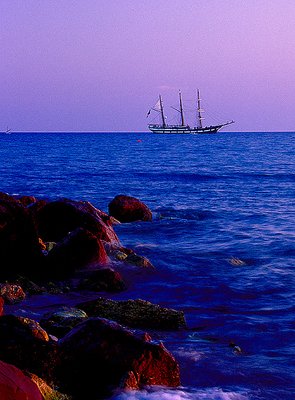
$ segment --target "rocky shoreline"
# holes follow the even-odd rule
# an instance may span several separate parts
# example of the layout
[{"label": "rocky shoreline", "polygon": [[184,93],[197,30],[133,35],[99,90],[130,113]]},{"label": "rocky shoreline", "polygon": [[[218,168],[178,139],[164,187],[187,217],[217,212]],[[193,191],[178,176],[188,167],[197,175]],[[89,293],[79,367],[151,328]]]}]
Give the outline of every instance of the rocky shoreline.
[{"label": "rocky shoreline", "polygon": [[[108,300],[108,294],[128,290],[128,284],[124,278],[124,271],[130,269],[153,272],[155,268],[148,259],[123,246],[113,228],[115,224],[137,221],[152,221],[152,214],[146,205],[136,198],[122,195],[117,196],[109,203],[109,214],[104,213],[88,202],[67,199],[49,200],[39,200],[32,196],[18,197],[0,193],[0,387],[1,400],[99,399],[107,398],[117,389],[140,389],[147,385],[176,387],[180,385],[179,364],[160,340],[153,340],[152,331],[187,329],[183,312],[165,308],[141,299],[132,299],[125,301]],[[21,302],[28,296],[45,293],[53,294],[85,290],[97,292],[97,299],[78,304],[74,308],[60,307],[37,321],[6,313],[6,306]]]}]

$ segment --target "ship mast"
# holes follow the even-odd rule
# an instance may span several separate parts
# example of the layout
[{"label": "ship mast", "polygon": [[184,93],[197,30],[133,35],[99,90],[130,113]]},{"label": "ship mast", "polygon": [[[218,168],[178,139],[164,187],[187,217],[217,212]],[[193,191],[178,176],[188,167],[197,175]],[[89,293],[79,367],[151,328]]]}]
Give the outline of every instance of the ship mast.
[{"label": "ship mast", "polygon": [[185,124],[184,119],[184,115],[182,102],[181,91],[179,91],[179,97],[180,107],[181,121],[181,125],[184,126]]},{"label": "ship mast", "polygon": [[197,122],[198,128],[202,128],[202,119],[203,119],[201,114],[203,110],[201,109],[201,105],[200,92],[198,88],[197,91],[197,118],[198,124]]},{"label": "ship mast", "polygon": [[161,114],[162,122],[163,127],[166,127],[166,125],[164,113],[162,99],[161,95],[159,95],[160,109]]}]

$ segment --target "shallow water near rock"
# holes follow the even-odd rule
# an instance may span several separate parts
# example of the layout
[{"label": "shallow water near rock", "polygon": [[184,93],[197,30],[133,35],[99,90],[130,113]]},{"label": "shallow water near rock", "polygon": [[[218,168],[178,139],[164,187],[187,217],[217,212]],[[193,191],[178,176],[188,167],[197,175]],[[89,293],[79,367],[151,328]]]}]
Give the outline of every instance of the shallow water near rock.
[{"label": "shallow water near rock", "polygon": [[[1,190],[10,194],[31,195],[41,198],[67,197],[76,200],[87,200],[107,213],[107,205],[118,193],[138,197],[153,211],[153,221],[116,225],[115,229],[123,245],[150,259],[156,268],[156,272],[134,272],[129,281],[128,291],[106,296],[113,299],[141,298],[163,306],[184,311],[189,329],[175,332],[153,332],[152,337],[162,341],[180,363],[182,387],[175,390],[167,388],[148,388],[142,391],[116,393],[113,398],[118,400],[255,399],[293,399],[295,390],[294,351],[295,276],[294,271],[295,240],[294,227],[295,217],[294,194],[295,172],[294,133],[231,133],[212,135],[180,136],[154,135],[146,133],[16,133],[1,136],[0,157]],[[45,313],[61,305],[73,305],[101,295],[89,292],[79,292],[70,294],[33,296],[20,304],[8,307],[12,311],[38,320]]]}]

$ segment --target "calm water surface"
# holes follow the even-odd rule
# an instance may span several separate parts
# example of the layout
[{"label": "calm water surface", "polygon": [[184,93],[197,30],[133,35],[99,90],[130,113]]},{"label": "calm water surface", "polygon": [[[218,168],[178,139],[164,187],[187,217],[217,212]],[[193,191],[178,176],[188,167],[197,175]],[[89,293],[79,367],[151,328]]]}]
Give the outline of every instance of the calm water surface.
[{"label": "calm water surface", "polygon": [[[1,191],[54,199],[62,197],[89,201],[107,213],[109,201],[117,194],[126,194],[142,199],[153,212],[153,223],[123,224],[115,228],[123,244],[148,257],[158,269],[154,274],[140,275],[128,291],[111,297],[115,299],[139,298],[184,311],[190,329],[184,332],[155,333],[155,338],[162,340],[180,363],[182,387],[176,390],[154,388],[138,392],[120,393],[113,398],[120,400],[158,400],[215,399],[241,400],[248,399],[295,399],[294,341],[295,281],[294,267],[295,245],[294,225],[295,221],[295,156],[294,147],[295,133],[220,133],[216,135],[157,135],[146,133],[45,133],[16,133],[0,136],[0,163]],[[76,300],[68,296],[46,297],[31,299],[21,305],[17,312],[33,316],[37,319],[47,310],[61,303],[73,304]],[[242,350],[237,352],[229,344],[234,343]]]}]

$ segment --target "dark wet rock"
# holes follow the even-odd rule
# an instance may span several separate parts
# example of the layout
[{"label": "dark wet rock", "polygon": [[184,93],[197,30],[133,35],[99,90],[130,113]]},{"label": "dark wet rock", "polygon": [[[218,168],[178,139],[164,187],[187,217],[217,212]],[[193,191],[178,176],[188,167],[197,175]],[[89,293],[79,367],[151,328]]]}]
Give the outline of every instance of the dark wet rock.
[{"label": "dark wet rock", "polygon": [[243,352],[240,346],[239,346],[235,343],[231,341],[229,344],[229,347],[231,347],[234,354],[238,355],[242,355],[243,353]]},{"label": "dark wet rock", "polygon": [[186,328],[186,323],[184,313],[181,311],[165,308],[141,299],[122,301],[116,301],[100,297],[100,298],[78,304],[77,307],[83,310],[91,317],[98,317],[110,319],[129,327],[154,329],[163,330],[174,330]]},{"label": "dark wet rock", "polygon": [[51,276],[62,279],[69,276],[79,269],[84,268],[90,264],[99,265],[107,265],[109,261],[104,247],[101,241],[89,231],[82,228],[78,228],[66,236],[49,251],[46,257],[47,265],[47,273]]},{"label": "dark wet rock", "polygon": [[45,242],[49,241],[58,242],[64,238],[69,233],[79,228],[83,228],[89,231],[99,239],[108,242],[119,242],[118,238],[113,229],[111,218],[107,214],[96,208],[89,202],[79,201],[75,201],[67,199],[63,199],[47,203],[36,211],[36,222],[40,236]]},{"label": "dark wet rock", "polygon": [[115,244],[105,243],[104,241],[104,246],[108,255],[112,261],[122,261],[128,264],[133,265],[147,269],[155,269],[155,268],[148,258],[141,256],[136,253],[131,249]]},{"label": "dark wet rock", "polygon": [[60,357],[61,362],[57,371],[61,389],[67,393],[74,394],[76,398],[99,398],[117,388],[139,389],[146,385],[163,385],[174,387],[180,385],[179,367],[172,355],[161,345],[146,341],[114,322],[98,318],[91,318],[78,325],[67,335],[59,341]]},{"label": "dark wet rock", "polygon": [[245,263],[244,261],[240,259],[235,257],[230,257],[232,258],[228,259],[228,261],[231,265],[236,266],[242,266],[246,265],[246,261]]},{"label": "dark wet rock", "polygon": [[13,196],[14,198],[20,202],[23,206],[27,207],[37,202],[37,199],[33,196],[25,195],[23,196]]},{"label": "dark wet rock", "polygon": [[38,284],[32,281],[26,277],[18,275],[14,281],[14,282],[16,285],[20,285],[26,294],[33,295],[44,293],[46,290],[44,287],[44,286]]},{"label": "dark wet rock", "polygon": [[13,196],[3,192],[0,192],[0,201],[4,200],[5,201],[19,204],[20,203],[19,200],[18,200]]},{"label": "dark wet rock", "polygon": [[[129,254],[134,252],[130,249],[124,247],[119,244],[115,243],[110,243],[103,241],[104,246],[107,253],[109,257],[115,260],[120,260],[125,259],[128,255]],[[117,255],[117,254],[119,254],[118,258]],[[122,258],[121,256],[122,253]]]},{"label": "dark wet rock", "polygon": [[36,227],[37,230],[38,224],[38,215],[40,211],[45,205],[49,203],[49,201],[44,199],[40,200],[38,200],[30,205],[28,208],[33,220]]},{"label": "dark wet rock", "polygon": [[88,318],[87,314],[82,310],[75,308],[66,307],[62,307],[52,312],[45,314],[40,321],[40,325],[49,333],[57,337],[62,337],[65,335],[78,324]]},{"label": "dark wet rock", "polygon": [[0,316],[2,316],[4,312],[4,300],[0,295]]},{"label": "dark wet rock", "polygon": [[31,319],[9,315],[0,316],[0,359],[4,361],[12,364],[23,370],[27,370],[38,375],[48,381],[50,381],[53,375],[53,371],[56,360],[56,344],[49,337],[46,331],[35,321]]},{"label": "dark wet rock", "polygon": [[129,254],[128,254],[124,261],[125,262],[129,264],[144,268],[149,269],[155,269],[155,268],[151,262],[150,263],[149,259],[143,256],[141,256],[133,252]]},{"label": "dark wet rock", "polygon": [[144,221],[152,221],[152,214],[148,207],[142,202],[138,199],[130,196],[122,195],[118,195],[108,204],[109,214],[122,223],[128,222],[139,221],[139,220]]},{"label": "dark wet rock", "polygon": [[45,249],[47,253],[49,252],[56,246],[56,242],[45,242]]},{"label": "dark wet rock", "polygon": [[34,382],[19,369],[13,365],[0,361],[0,400],[44,400],[38,387]]},{"label": "dark wet rock", "polygon": [[33,221],[29,211],[16,200],[11,197],[8,200],[0,199],[0,262],[1,266],[0,271],[0,279],[9,279],[19,272],[29,276],[34,274],[38,268],[43,256]]},{"label": "dark wet rock", "polygon": [[3,283],[1,284],[0,285],[0,295],[5,300],[3,301],[7,304],[14,304],[22,301],[25,299],[26,295],[21,286],[14,284],[7,283]]},{"label": "dark wet rock", "polygon": [[67,293],[73,289],[73,286],[71,281],[69,280],[58,280],[56,281],[51,281],[43,282],[43,286],[45,290],[46,293],[51,294],[60,294]]},{"label": "dark wet rock", "polygon": [[81,279],[77,290],[101,291],[112,292],[119,292],[126,289],[126,286],[119,272],[114,270],[110,268],[101,268],[91,272]]}]

